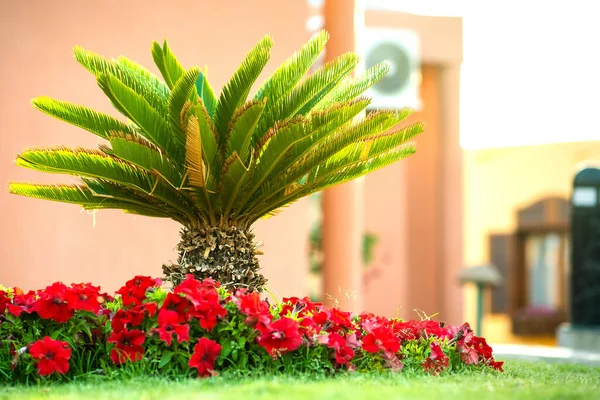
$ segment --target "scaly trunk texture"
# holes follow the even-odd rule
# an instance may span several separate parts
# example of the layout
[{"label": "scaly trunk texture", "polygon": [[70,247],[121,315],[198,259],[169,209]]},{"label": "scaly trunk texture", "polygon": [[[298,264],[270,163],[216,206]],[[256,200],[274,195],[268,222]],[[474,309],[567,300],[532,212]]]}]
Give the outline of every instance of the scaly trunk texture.
[{"label": "scaly trunk texture", "polygon": [[248,230],[231,227],[223,229],[216,227],[194,230],[185,228],[180,232],[181,240],[177,247],[179,253],[178,264],[163,265],[163,271],[166,280],[170,282],[175,286],[184,280],[187,274],[193,274],[196,279],[212,278],[228,289],[246,288],[252,291],[262,291],[266,283],[266,279],[259,272],[260,267],[257,257],[257,246],[254,241],[254,234]]}]

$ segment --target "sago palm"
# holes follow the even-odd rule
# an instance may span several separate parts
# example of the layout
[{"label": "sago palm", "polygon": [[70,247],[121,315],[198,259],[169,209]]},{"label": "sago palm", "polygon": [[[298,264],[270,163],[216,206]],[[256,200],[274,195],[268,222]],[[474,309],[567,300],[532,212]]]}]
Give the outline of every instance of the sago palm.
[{"label": "sago palm", "polygon": [[267,35],[248,53],[238,69],[217,98],[204,72],[199,67],[183,68],[166,43],[153,43],[152,54],[163,80],[127,58],[109,59],[78,47],[74,49],[75,59],[94,75],[99,86],[117,110],[127,118],[126,122],[83,106],[44,97],[33,99],[33,105],[45,113],[91,132],[103,139],[98,149],[57,147],[29,149],[18,155],[15,164],[41,171],[73,175],[79,178],[80,184],[47,185],[12,182],[9,187],[10,192],[26,196],[82,205],[84,209],[121,209],[128,213],[173,219],[183,225],[177,264],[162,265],[167,280],[177,284],[188,272],[200,278],[210,277],[229,287],[247,287],[253,290],[261,290],[266,281],[259,271],[257,249],[251,229],[254,222],[307,195],[366,174],[412,154],[415,149],[409,140],[422,131],[422,125],[398,126],[410,113],[407,109],[373,112],[361,118],[361,112],[369,105],[369,98],[357,97],[389,71],[388,64],[376,65],[357,78],[348,76],[359,61],[355,54],[347,53],[306,75],[326,44],[329,35],[321,31],[273,72],[251,98],[250,91],[269,58],[272,41]]}]

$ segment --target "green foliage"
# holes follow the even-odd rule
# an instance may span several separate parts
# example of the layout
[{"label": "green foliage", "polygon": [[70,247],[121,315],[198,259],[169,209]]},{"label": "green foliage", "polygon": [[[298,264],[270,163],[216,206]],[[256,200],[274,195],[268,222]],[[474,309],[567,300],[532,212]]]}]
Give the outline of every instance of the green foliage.
[{"label": "green foliage", "polygon": [[324,49],[329,35],[323,30],[287,60],[261,85],[254,97],[249,94],[269,58],[273,40],[267,35],[248,53],[219,96],[215,95],[204,71],[197,67],[183,68],[166,42],[152,44],[152,55],[163,79],[127,58],[109,59],[79,47],[75,48],[75,59],[96,77],[99,86],[126,121],[68,102],[42,97],[33,100],[34,107],[49,115],[89,131],[105,140],[97,150],[69,149],[63,147],[29,150],[18,155],[16,164],[41,171],[73,175],[81,179],[81,184],[48,186],[23,183],[11,183],[9,189],[12,193],[44,199],[79,204],[87,209],[118,208],[130,213],[171,218],[191,229],[215,225],[247,228],[260,218],[276,214],[278,209],[310,194],[361,176],[412,154],[416,150],[410,139],[424,130],[421,124],[399,126],[410,114],[410,110],[380,111],[361,119],[356,117],[369,105],[369,99],[358,97],[390,70],[385,63],[370,68],[363,75],[351,78],[350,73],[359,61],[354,53],[345,54],[308,74],[311,67]]}]

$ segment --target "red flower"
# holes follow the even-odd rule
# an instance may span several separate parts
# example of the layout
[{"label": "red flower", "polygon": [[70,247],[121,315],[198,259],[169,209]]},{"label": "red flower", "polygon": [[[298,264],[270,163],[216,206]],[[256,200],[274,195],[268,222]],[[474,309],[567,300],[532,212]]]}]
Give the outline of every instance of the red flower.
[{"label": "red flower", "polygon": [[158,315],[158,323],[159,327],[154,330],[159,333],[159,338],[169,346],[171,346],[173,335],[175,335],[179,343],[189,340],[189,325],[185,324],[180,324],[178,316],[175,311],[161,310]]},{"label": "red flower", "polygon": [[15,294],[13,300],[13,304],[7,304],[7,309],[13,316],[18,317],[24,312],[29,314],[36,311],[37,301],[37,296],[35,292],[31,291],[24,295],[19,288],[18,293],[15,289]]},{"label": "red flower", "polygon": [[2,290],[0,290],[0,315],[4,313],[6,309],[7,303],[8,305],[11,301],[12,300],[8,297],[8,293]]},{"label": "red flower", "polygon": [[335,359],[338,364],[348,365],[354,356],[354,351],[348,345],[347,340],[337,333],[330,333],[328,336],[328,347],[329,347],[335,350]]},{"label": "red flower", "polygon": [[320,329],[319,325],[310,317],[304,317],[300,323],[300,328],[308,339],[311,340],[313,336],[319,333]]},{"label": "red flower", "polygon": [[430,349],[431,353],[429,357],[421,364],[426,372],[430,372],[436,376],[449,366],[449,357],[445,355],[441,348],[437,342],[430,342]]},{"label": "red flower", "polygon": [[496,361],[492,359],[493,360],[488,361],[488,365],[494,369],[501,372],[504,372],[503,367],[504,362],[502,361]]},{"label": "red flower", "polygon": [[44,319],[52,319],[57,322],[63,323],[69,320],[73,314],[73,310],[69,308],[67,301],[67,294],[68,288],[60,282],[56,282],[39,293],[40,297],[35,307],[35,309],[40,317]]},{"label": "red flower", "polygon": [[119,309],[114,315],[111,320],[111,325],[113,332],[119,332],[126,328],[141,326],[147,313],[149,318],[153,316],[157,313],[157,304],[152,302],[150,303],[146,303],[135,306],[129,309]]},{"label": "red flower", "polygon": [[259,293],[253,292],[245,295],[245,290],[239,290],[236,295],[237,300],[236,303],[243,314],[247,316],[245,323],[250,326],[254,326],[258,323],[267,324],[272,321],[272,316],[270,312],[269,304],[265,301],[261,299]]},{"label": "red flower", "polygon": [[108,343],[116,343],[116,348],[111,351],[111,359],[116,364],[121,364],[127,361],[138,361],[142,359],[144,351],[142,344],[145,342],[145,333],[139,330],[123,330],[120,332],[113,332],[108,339]]},{"label": "red flower", "polygon": [[376,316],[370,313],[364,313],[360,315],[360,321],[361,327],[365,330],[369,332],[378,327],[389,327],[391,326],[390,322],[386,317]]},{"label": "red flower", "polygon": [[87,284],[81,283],[83,284],[71,284],[72,288],[66,292],[66,298],[69,308],[73,310],[83,310],[95,313],[100,310],[100,304],[104,301],[100,294],[100,288]]},{"label": "red flower", "polygon": [[259,328],[261,335],[258,339],[258,344],[265,348],[268,353],[273,357],[295,350],[302,344],[302,339],[299,333],[299,324],[295,320],[285,317],[283,317],[278,320],[271,323],[265,326],[260,326]]},{"label": "red flower", "polygon": [[37,367],[40,376],[46,376],[56,372],[63,375],[69,371],[69,362],[71,351],[67,342],[54,340],[47,336],[35,342],[31,346],[29,350],[32,357],[37,360]]},{"label": "red flower", "polygon": [[227,311],[221,305],[219,301],[219,296],[216,288],[218,284],[211,279],[206,279],[201,282],[197,280],[189,273],[186,279],[173,290],[176,295],[182,294],[191,302],[194,307],[189,313],[192,316],[197,318],[201,327],[209,331],[211,331],[217,323],[217,317],[226,317]]},{"label": "red flower", "polygon": [[381,350],[385,353],[389,353],[394,354],[398,352],[400,348],[400,341],[394,334],[390,327],[379,326],[370,331],[372,332],[363,337],[363,349],[368,352],[375,353]]},{"label": "red flower", "polygon": [[344,328],[349,329],[353,329],[354,327],[352,321],[350,320],[351,314],[350,312],[345,312],[340,310],[336,308],[332,308],[334,309],[329,310],[328,321],[329,325],[325,330],[329,332],[335,332],[340,330]]},{"label": "red flower", "polygon": [[189,310],[193,309],[192,304],[184,297],[180,295],[169,292],[160,310],[167,310],[176,312],[178,316],[178,320],[180,323],[184,323],[188,321],[191,316],[189,314]]},{"label": "red flower", "polygon": [[324,304],[317,302],[313,302],[307,297],[300,299],[296,297],[292,297],[290,298],[283,298],[282,302],[284,303],[280,312],[279,316],[286,316],[290,313],[297,316],[301,317],[306,316],[313,313],[317,311],[317,308],[322,306]]},{"label": "red flower", "polygon": [[470,343],[473,348],[483,360],[486,360],[492,358],[492,349],[487,343],[485,339],[481,337],[473,336]]},{"label": "red flower", "polygon": [[418,321],[412,320],[406,321],[394,320],[392,323],[392,328],[397,337],[403,342],[409,340],[414,340],[420,338],[436,337],[442,339],[446,338],[451,339],[453,336],[448,329],[441,327],[439,322],[431,320],[426,320]]},{"label": "red flower", "polygon": [[194,348],[194,352],[191,357],[188,364],[190,368],[197,368],[199,376],[204,376],[215,375],[214,368],[214,364],[216,359],[220,353],[222,347],[217,343],[202,336]]},{"label": "red flower", "polygon": [[157,278],[152,278],[148,276],[135,276],[134,278],[126,282],[125,286],[119,289],[116,293],[121,294],[123,303],[125,306],[132,305],[140,305],[145,298],[147,290],[153,287],[157,287],[162,284],[161,280]]}]

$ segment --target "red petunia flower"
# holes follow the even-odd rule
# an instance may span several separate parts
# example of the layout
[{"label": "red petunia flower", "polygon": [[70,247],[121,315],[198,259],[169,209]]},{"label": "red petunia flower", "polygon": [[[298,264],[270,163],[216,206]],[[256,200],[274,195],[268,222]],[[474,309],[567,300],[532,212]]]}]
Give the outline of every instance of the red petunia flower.
[{"label": "red petunia flower", "polygon": [[30,355],[37,360],[37,368],[40,376],[45,376],[50,375],[56,372],[63,375],[67,373],[69,369],[69,361],[71,353],[71,350],[68,343],[66,342],[54,340],[47,336],[40,340],[34,342],[29,349]]},{"label": "red petunia flower", "polygon": [[163,282],[157,278],[152,278],[149,276],[135,276],[134,278],[126,282],[125,286],[119,289],[116,293],[121,294],[123,303],[125,306],[134,305],[140,305],[145,298],[147,290],[151,288],[160,286]]},{"label": "red petunia flower", "polygon": [[492,349],[487,343],[485,339],[485,338],[474,336],[473,337],[470,344],[476,351],[481,358],[485,360],[491,358],[492,356]]},{"label": "red petunia flower", "polygon": [[369,333],[363,337],[363,349],[368,352],[372,353],[376,353],[379,351],[386,353],[394,354],[398,352],[400,348],[400,342],[398,338],[389,327],[380,326],[375,328]]},{"label": "red petunia flower", "polygon": [[174,334],[179,343],[189,341],[189,325],[185,324],[180,324],[178,316],[175,311],[161,310],[158,315],[158,323],[159,327],[153,330],[159,333],[159,338],[169,346],[171,345],[173,336]]},{"label": "red petunia flower", "polygon": [[297,297],[292,297],[290,298],[283,298],[282,302],[283,304],[282,308],[279,314],[281,316],[286,316],[290,313],[297,316],[302,317],[312,314],[318,311],[317,309],[323,306],[323,304],[319,302],[312,302],[307,296],[301,299]]},{"label": "red petunia flower", "polygon": [[160,310],[167,310],[176,312],[178,316],[178,320],[180,323],[184,323],[188,321],[191,316],[188,312],[193,309],[193,305],[184,297],[180,295],[169,292]]},{"label": "red petunia flower", "polygon": [[335,332],[339,331],[343,329],[354,329],[354,326],[351,320],[351,313],[342,311],[336,308],[334,308],[328,311],[328,321],[329,323],[325,330],[329,332]]},{"label": "red petunia flower", "polygon": [[155,315],[157,311],[157,304],[152,302],[150,303],[146,303],[135,306],[129,309],[120,309],[112,316],[111,325],[113,332],[119,332],[126,328],[141,326],[146,316],[151,317]]},{"label": "red petunia flower", "polygon": [[300,323],[300,328],[302,332],[303,332],[305,337],[312,341],[314,336],[318,334],[320,331],[320,326],[312,319],[314,318],[309,317],[305,316]]},{"label": "red petunia flower", "polygon": [[348,365],[354,356],[354,352],[351,347],[348,346],[347,340],[337,333],[329,333],[328,338],[327,346],[335,350],[335,359],[338,364]]},{"label": "red petunia flower", "polygon": [[100,291],[100,287],[93,286],[88,283],[86,284],[83,283],[79,284],[71,284],[72,287],[66,291],[66,300],[70,309],[75,310],[83,310],[96,313],[100,310],[100,305],[104,300],[101,296]]},{"label": "red petunia flower", "polygon": [[110,355],[113,362],[118,365],[128,361],[138,361],[142,359],[144,351],[142,344],[145,342],[145,333],[139,330],[123,330],[120,332],[113,332],[108,339],[108,343],[116,343],[116,348],[112,350]]},{"label": "red petunia flower", "polygon": [[194,352],[191,357],[188,364],[190,368],[197,368],[199,376],[206,376],[215,375],[214,368],[214,364],[216,359],[220,353],[221,349],[221,345],[209,339],[202,337],[194,347]]},{"label": "red petunia flower", "polygon": [[437,342],[430,342],[430,356],[425,360],[421,364],[424,370],[433,374],[433,375],[437,375],[447,368],[449,364],[449,357],[445,355],[440,346]]},{"label": "red petunia flower", "polygon": [[35,309],[40,317],[44,319],[52,319],[57,322],[63,323],[69,320],[73,314],[73,310],[69,306],[67,302],[67,296],[68,288],[60,282],[56,282],[44,290],[39,292],[40,297],[35,307]]},{"label": "red petunia flower", "polygon": [[198,319],[201,328],[211,331],[217,323],[218,318],[222,318],[226,316],[227,312],[220,303],[218,293],[216,289],[217,283],[211,279],[205,279],[201,282],[197,280],[189,273],[186,279],[173,290],[175,295],[183,294],[192,304],[193,308],[188,314]]},{"label": "red petunia flower", "polygon": [[488,361],[488,365],[494,369],[500,372],[504,372],[503,367],[504,362],[502,361],[496,361],[492,359],[493,360]]},{"label": "red petunia flower", "polygon": [[13,298],[12,304],[7,304],[6,306],[8,310],[13,316],[18,317],[20,316],[22,312],[29,314],[36,311],[37,303],[37,296],[35,292],[31,291],[24,295],[19,288],[18,294],[15,289],[15,294]]},{"label": "red petunia flower", "polygon": [[272,316],[270,312],[269,304],[265,301],[261,299],[259,293],[253,292],[246,294],[244,290],[239,290],[236,294],[236,303],[241,312],[246,316],[245,323],[250,326],[254,326],[258,323],[265,324],[269,324],[272,320]]},{"label": "red petunia flower", "polygon": [[302,343],[302,338],[299,332],[299,324],[295,320],[285,317],[283,317],[265,326],[259,326],[259,330],[262,334],[258,339],[258,344],[262,346],[272,357],[276,357],[280,355],[297,349]]},{"label": "red petunia flower", "polygon": [[0,315],[4,314],[7,304],[11,303],[11,299],[8,297],[8,293],[2,290],[0,290]]}]

